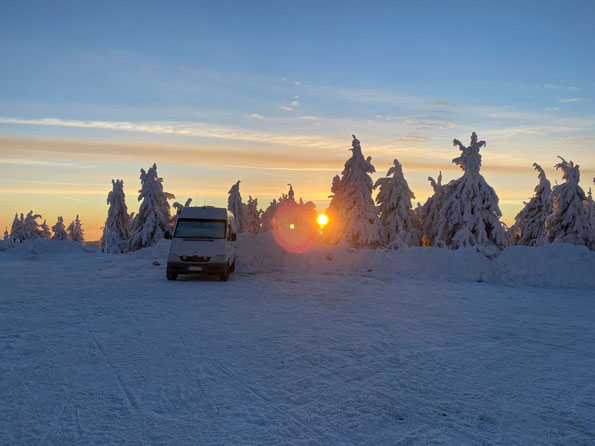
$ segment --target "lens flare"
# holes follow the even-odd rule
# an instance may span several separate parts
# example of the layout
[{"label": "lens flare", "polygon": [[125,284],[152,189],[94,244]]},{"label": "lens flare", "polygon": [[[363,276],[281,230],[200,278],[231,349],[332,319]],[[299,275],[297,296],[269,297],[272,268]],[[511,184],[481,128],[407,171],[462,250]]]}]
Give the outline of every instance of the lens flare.
[{"label": "lens flare", "polygon": [[318,232],[316,224],[316,212],[299,205],[294,201],[289,201],[279,206],[272,220],[272,230],[273,236],[278,245],[287,251],[294,253],[304,253],[309,251],[316,243],[318,236]]},{"label": "lens flare", "polygon": [[317,221],[318,223],[321,227],[326,225],[327,224],[329,220],[327,216],[324,214],[319,214],[317,218]]}]

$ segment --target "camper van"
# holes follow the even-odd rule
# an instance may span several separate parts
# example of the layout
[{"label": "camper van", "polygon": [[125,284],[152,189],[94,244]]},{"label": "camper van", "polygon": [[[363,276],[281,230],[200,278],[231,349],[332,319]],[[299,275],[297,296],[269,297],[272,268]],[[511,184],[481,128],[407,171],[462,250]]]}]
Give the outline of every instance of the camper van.
[{"label": "camper van", "polygon": [[175,280],[179,274],[210,274],[219,275],[222,281],[228,281],[230,272],[235,271],[236,255],[236,233],[234,215],[226,209],[207,206],[202,207],[183,207],[178,215],[169,250],[166,275],[168,280]]}]

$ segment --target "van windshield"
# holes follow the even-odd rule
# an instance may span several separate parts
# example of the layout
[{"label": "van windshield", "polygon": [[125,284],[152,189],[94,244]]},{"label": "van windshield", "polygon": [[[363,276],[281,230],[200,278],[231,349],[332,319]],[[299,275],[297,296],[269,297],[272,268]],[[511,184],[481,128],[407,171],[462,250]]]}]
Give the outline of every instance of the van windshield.
[{"label": "van windshield", "polygon": [[216,239],[225,239],[226,224],[225,220],[193,219],[178,219],[174,237],[179,238],[193,238]]}]

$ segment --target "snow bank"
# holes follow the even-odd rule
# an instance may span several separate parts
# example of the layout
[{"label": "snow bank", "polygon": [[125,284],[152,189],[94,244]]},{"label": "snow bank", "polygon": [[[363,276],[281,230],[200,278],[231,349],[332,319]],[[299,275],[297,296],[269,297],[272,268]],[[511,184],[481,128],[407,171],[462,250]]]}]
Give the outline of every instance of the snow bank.
[{"label": "snow bank", "polygon": [[568,287],[595,287],[595,251],[589,251],[587,247],[566,243],[556,243],[539,247],[517,246],[512,246],[506,249],[492,262],[495,276],[495,282],[511,282],[537,286]]},{"label": "snow bank", "polygon": [[[477,281],[502,284],[523,284],[533,286],[595,288],[595,253],[582,246],[560,243],[538,247],[516,246],[510,247],[497,254],[489,251],[481,252],[474,248],[454,250],[425,247],[411,247],[390,251],[385,249],[371,250],[362,249],[356,250],[347,245],[319,246],[304,254],[296,254],[285,251],[273,240],[272,231],[256,235],[245,233],[238,235],[238,266],[240,271],[318,272],[322,273],[371,275],[379,277],[392,277],[397,276],[426,279]],[[100,253],[99,248],[91,246],[83,247],[77,242],[66,240],[61,241],[37,239],[25,241],[15,246],[0,243],[0,255],[5,258],[12,256],[25,260],[40,260],[46,257],[60,255],[62,260],[74,259]],[[126,262],[166,261],[170,240],[161,239],[155,246],[125,254],[115,254],[101,257]]]},{"label": "snow bank", "polygon": [[92,253],[99,253],[100,249],[94,246],[84,246],[75,241],[69,240],[37,239],[30,239],[14,245],[9,245],[6,249],[0,248],[4,253],[21,257],[35,257],[39,256],[40,258],[52,255],[84,255]]},{"label": "snow bank", "polygon": [[560,243],[541,247],[514,246],[506,249],[496,256],[487,256],[474,248],[454,250],[425,247],[413,247],[396,250],[355,250],[345,245],[317,247],[306,254],[294,254],[285,251],[276,244],[270,232],[256,235],[240,234],[238,238],[238,265],[277,270],[350,274],[399,275],[415,278],[478,281],[503,284],[510,283],[538,286],[595,288],[595,252],[589,251],[586,247]]}]

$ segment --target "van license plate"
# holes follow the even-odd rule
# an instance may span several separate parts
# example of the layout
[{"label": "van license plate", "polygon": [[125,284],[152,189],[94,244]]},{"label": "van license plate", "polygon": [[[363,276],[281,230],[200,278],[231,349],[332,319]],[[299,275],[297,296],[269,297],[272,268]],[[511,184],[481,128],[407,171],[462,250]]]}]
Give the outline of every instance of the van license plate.
[{"label": "van license plate", "polygon": [[199,266],[190,266],[189,269],[189,271],[202,271],[203,268]]}]

